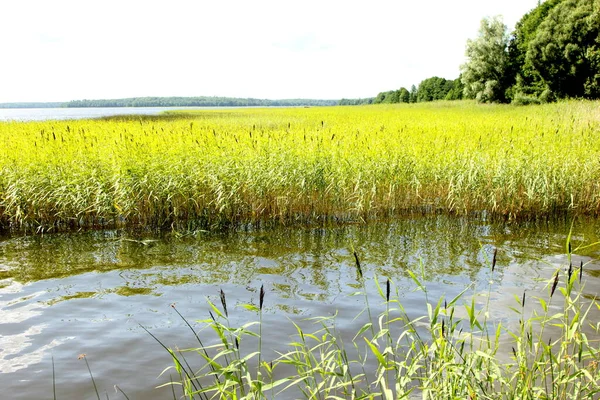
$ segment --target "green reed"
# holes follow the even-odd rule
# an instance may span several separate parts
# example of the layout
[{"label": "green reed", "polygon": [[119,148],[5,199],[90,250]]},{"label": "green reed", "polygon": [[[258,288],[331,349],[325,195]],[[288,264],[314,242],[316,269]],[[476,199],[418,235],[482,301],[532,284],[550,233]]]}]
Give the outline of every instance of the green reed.
[{"label": "green reed", "polygon": [[[225,293],[220,292],[222,310],[209,300],[211,318],[200,322],[205,326],[198,335],[189,323],[201,346],[176,352],[163,346],[172,357],[185,397],[189,399],[274,399],[285,398],[328,399],[402,399],[419,397],[425,399],[596,399],[600,394],[600,324],[590,320],[589,313],[600,306],[598,299],[584,299],[582,275],[585,264],[573,265],[571,261],[570,234],[566,248],[570,265],[561,266],[546,283],[547,297],[516,296],[512,311],[518,327],[489,317],[495,306],[489,299],[494,280],[497,250],[488,261],[491,278],[487,292],[488,299],[482,305],[475,301],[475,294],[469,297],[471,285],[451,299],[428,300],[426,285],[416,273],[409,273],[418,291],[423,291],[428,313],[412,320],[402,304],[401,297],[390,278],[382,285],[374,278],[378,294],[385,309],[375,318],[368,312],[369,321],[361,326],[350,342],[344,342],[336,326],[336,316],[308,319],[317,327],[310,332],[291,321],[296,333],[289,344],[282,343],[276,359],[266,362],[262,356],[261,340],[265,332],[262,328],[262,312],[266,294],[261,286],[259,305],[246,304],[241,307],[259,315],[258,322],[248,322],[236,327],[230,325]],[[200,341],[199,336],[209,337],[204,328],[210,328],[216,333],[217,344],[204,346]],[[202,363],[193,367],[184,360],[186,356],[200,356]],[[359,280],[364,279],[358,255],[354,252]]]},{"label": "green reed", "polygon": [[403,213],[484,213],[503,218],[532,218],[572,212],[598,215],[600,208],[599,163],[600,152],[598,102],[573,101],[532,107],[480,106],[466,102],[387,106],[230,110],[97,120],[28,122],[0,122],[0,230],[39,232],[119,227],[172,230],[226,229],[243,225],[355,222],[386,218]]}]

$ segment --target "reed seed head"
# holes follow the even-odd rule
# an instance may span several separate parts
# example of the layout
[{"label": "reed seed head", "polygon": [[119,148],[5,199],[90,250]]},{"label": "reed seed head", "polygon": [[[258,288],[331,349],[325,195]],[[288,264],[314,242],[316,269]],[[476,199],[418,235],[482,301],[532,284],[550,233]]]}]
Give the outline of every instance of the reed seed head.
[{"label": "reed seed head", "polygon": [[442,337],[445,337],[445,319],[442,319],[441,334]]},{"label": "reed seed head", "polygon": [[386,301],[389,302],[390,300],[390,291],[391,287],[390,283],[390,279],[388,278],[386,282]]},{"label": "reed seed head", "polygon": [[550,297],[552,297],[555,291],[558,284],[559,278],[559,270],[557,270],[555,274],[555,276],[553,284],[551,290]]},{"label": "reed seed head", "polygon": [[261,287],[259,297],[259,309],[262,310],[263,308],[264,298],[265,296],[264,285],[261,285]]},{"label": "reed seed head", "polygon": [[221,288],[220,291],[220,298],[226,317],[228,317],[228,312],[226,303],[226,299],[225,294]]}]

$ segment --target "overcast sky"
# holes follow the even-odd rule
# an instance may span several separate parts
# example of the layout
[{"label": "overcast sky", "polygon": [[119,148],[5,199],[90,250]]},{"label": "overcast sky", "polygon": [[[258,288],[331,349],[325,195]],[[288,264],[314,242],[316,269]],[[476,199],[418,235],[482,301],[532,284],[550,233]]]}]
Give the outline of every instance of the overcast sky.
[{"label": "overcast sky", "polygon": [[0,102],[37,101],[54,101],[151,96],[222,96],[278,99],[287,98],[306,98],[329,99],[371,97],[382,91],[406,87],[432,76],[455,79],[463,62],[466,39],[476,37],[481,18],[501,14],[511,30],[522,15],[537,5],[538,0],[481,0],[303,1],[143,0],[2,0],[0,7]]}]

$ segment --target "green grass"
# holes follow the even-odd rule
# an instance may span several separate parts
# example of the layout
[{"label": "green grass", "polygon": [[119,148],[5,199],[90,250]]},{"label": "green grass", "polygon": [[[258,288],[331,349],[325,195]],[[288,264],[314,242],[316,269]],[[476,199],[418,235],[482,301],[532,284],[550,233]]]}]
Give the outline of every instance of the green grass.
[{"label": "green grass", "polygon": [[480,106],[470,102],[445,102],[429,104],[351,107],[217,110],[170,114],[157,117],[130,116],[95,120],[0,123],[0,229],[39,232],[116,227],[166,229],[220,229],[247,224],[257,225],[359,221],[386,218],[403,213],[483,213],[504,218],[530,218],[570,212],[593,215],[600,213],[600,154],[598,102],[567,102],[532,107]]},{"label": "green grass", "polygon": [[[494,279],[495,251],[489,261],[491,280],[485,305],[477,303],[469,287],[452,299],[431,300],[419,273],[410,272],[417,291],[422,291],[428,311],[426,315],[411,320],[389,278],[381,284],[375,277],[380,300],[386,310],[372,318],[367,296],[364,292],[368,321],[359,328],[351,341],[345,343],[336,327],[335,316],[311,318],[316,328],[309,331],[290,321],[298,332],[289,343],[276,350],[279,356],[270,362],[262,358],[261,340],[270,327],[263,327],[262,316],[265,295],[262,289],[258,305],[241,305],[248,311],[259,316],[239,326],[231,326],[225,294],[221,291],[221,308],[209,300],[210,319],[200,321],[204,327],[198,332],[188,323],[199,343],[199,348],[180,350],[164,347],[173,359],[175,375],[180,379],[170,383],[178,394],[189,399],[267,399],[290,398],[323,399],[396,399],[411,398],[436,399],[597,399],[600,395],[600,323],[589,316],[591,312],[599,313],[599,299],[587,299],[582,296],[584,264],[561,266],[546,283],[547,297],[516,296],[512,309],[516,326],[489,317],[495,306],[489,299]],[[216,334],[216,344],[205,346],[200,339],[210,338],[210,330]],[[359,259],[355,252],[360,287],[365,287]],[[567,245],[567,253],[570,261],[571,247]],[[192,363],[199,358],[203,361],[198,365]]]}]

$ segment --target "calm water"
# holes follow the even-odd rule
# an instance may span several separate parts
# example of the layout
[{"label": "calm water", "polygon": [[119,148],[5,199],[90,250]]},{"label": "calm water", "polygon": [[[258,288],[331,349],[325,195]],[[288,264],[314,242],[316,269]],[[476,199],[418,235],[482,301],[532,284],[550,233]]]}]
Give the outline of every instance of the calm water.
[{"label": "calm water", "polygon": [[[116,107],[112,108],[102,107],[97,108],[35,108],[13,109],[4,109],[0,108],[0,121],[7,121],[11,120],[24,121],[59,120],[96,118],[108,116],[123,115],[156,115],[165,111],[176,110],[187,110],[200,109],[196,107]],[[219,107],[204,107],[201,109],[215,109]]]},{"label": "calm water", "polygon": [[[233,305],[258,301],[258,290],[263,283],[266,289],[263,346],[267,358],[274,358],[276,350],[285,352],[294,332],[290,319],[313,329],[305,318],[331,315],[338,311],[337,326],[348,342],[362,323],[353,320],[365,306],[362,296],[349,296],[358,290],[352,247],[361,255],[374,314],[382,310],[374,282],[375,276],[382,282],[389,276],[396,284],[403,304],[411,317],[426,313],[423,295],[408,277],[407,269],[419,271],[421,262],[431,300],[455,295],[474,281],[473,294],[488,290],[488,282],[493,278],[491,300],[494,304],[492,317],[510,322],[514,316],[508,309],[526,289],[531,297],[544,286],[537,278],[549,279],[559,265],[565,265],[564,246],[570,223],[506,225],[444,217],[402,219],[391,223],[325,229],[301,228],[222,235],[201,234],[187,237],[134,237],[115,231],[36,237],[12,237],[0,241],[0,385],[14,399],[48,398],[52,388],[52,356],[55,366],[58,398],[96,399],[84,361],[77,357],[86,354],[102,397],[125,398],[114,390],[116,384],[131,398],[158,399],[169,398],[170,390],[154,388],[170,379],[159,374],[170,364],[170,357],[137,324],[142,324],[168,345],[183,348],[195,345],[192,334],[170,307],[173,302],[191,322],[208,317],[207,297],[218,303],[218,290],[222,288],[227,296],[233,325],[255,320],[254,315]],[[600,252],[596,248],[576,257],[585,262],[586,293],[591,296],[600,293]],[[580,221],[575,222],[573,244],[592,243],[600,239],[600,221]],[[493,248],[498,248],[498,265],[494,277],[490,275],[489,262]]]}]

